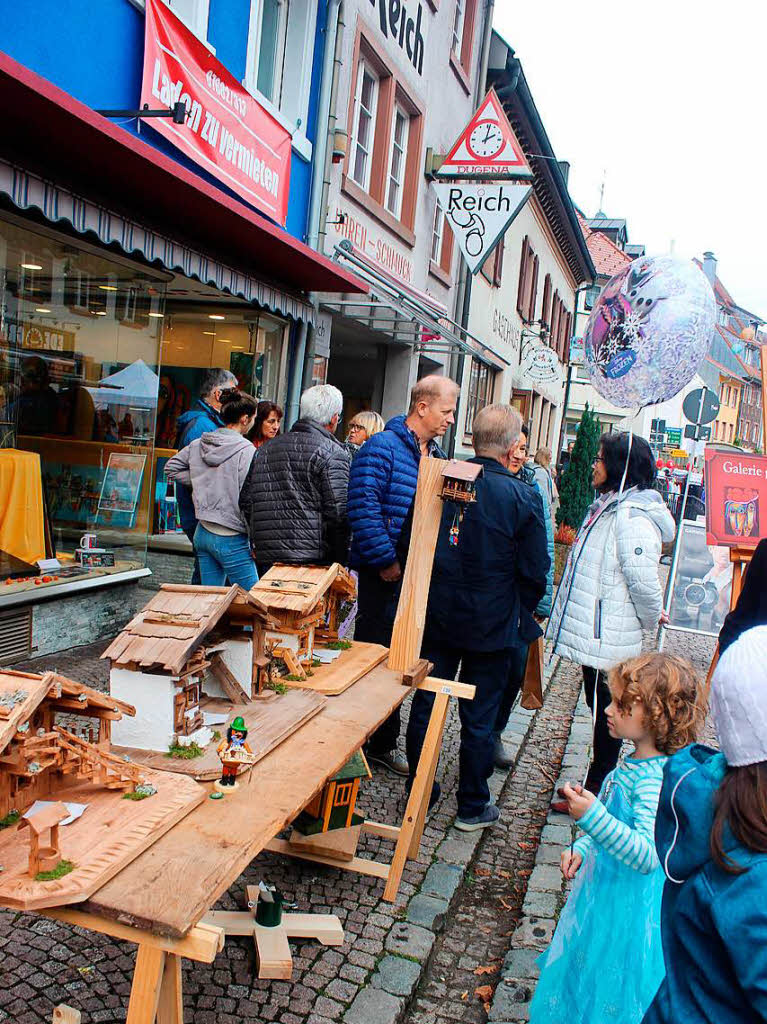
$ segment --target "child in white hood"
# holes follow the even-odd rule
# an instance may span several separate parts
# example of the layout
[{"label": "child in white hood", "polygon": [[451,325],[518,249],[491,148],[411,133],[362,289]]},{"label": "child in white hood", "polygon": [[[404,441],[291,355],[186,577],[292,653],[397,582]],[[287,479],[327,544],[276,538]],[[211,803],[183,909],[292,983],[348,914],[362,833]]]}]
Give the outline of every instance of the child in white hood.
[{"label": "child in white hood", "polygon": [[254,398],[234,388],[222,392],[220,416],[225,426],[204,434],[168,460],[164,471],[168,479],[177,480],[191,488],[196,517],[199,521],[194,537],[194,548],[200,564],[201,582],[203,586],[222,586],[227,580],[249,591],[259,579],[250,548],[247,526],[239,508],[239,494],[256,451],[246,436],[253,427],[258,405]]}]

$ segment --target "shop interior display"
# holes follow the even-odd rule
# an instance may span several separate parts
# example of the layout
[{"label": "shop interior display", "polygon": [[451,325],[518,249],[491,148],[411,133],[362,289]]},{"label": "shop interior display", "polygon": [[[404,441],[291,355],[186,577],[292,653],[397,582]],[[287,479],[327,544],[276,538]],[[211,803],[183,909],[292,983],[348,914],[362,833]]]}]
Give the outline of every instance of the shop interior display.
[{"label": "shop interior display", "polygon": [[111,748],[111,727],[125,718],[135,716],[135,709],[125,702],[53,673],[40,675],[8,670],[0,673],[0,864],[0,905],[25,910],[79,902],[87,898],[203,800],[206,792],[192,780],[178,775],[153,771],[116,755]]}]

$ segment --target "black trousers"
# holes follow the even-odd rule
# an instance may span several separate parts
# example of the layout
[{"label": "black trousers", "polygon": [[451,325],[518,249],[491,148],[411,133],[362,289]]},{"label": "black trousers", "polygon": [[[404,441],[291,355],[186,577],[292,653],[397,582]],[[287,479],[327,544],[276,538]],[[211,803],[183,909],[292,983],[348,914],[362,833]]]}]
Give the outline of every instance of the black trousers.
[{"label": "black trousers", "polygon": [[[401,582],[388,583],[381,578],[377,569],[363,567],[358,570],[358,608],[354,631],[354,640],[390,646]],[[367,745],[368,752],[373,756],[386,754],[397,747],[401,724],[399,706],[371,736]]]},{"label": "black trousers", "polygon": [[497,738],[506,729],[512,708],[523,684],[527,660],[529,645],[524,644],[515,646],[509,649],[509,669],[507,683],[501,701],[495,723],[494,732]]},{"label": "black trousers", "polygon": [[586,780],[586,788],[597,795],[605,778],[616,766],[622,745],[622,741],[609,735],[605,709],[611,701],[611,697],[605,673],[589,666],[582,666],[586,701],[593,715],[595,692],[597,701],[597,712],[594,735],[592,759]]},{"label": "black trousers", "polygon": [[191,585],[198,586],[201,584],[201,577],[199,561],[196,553],[194,550],[194,535],[196,528],[196,524],[190,531],[185,529],[184,531],[193,546],[194,561],[192,578],[191,579]]},{"label": "black trousers", "polygon": [[[488,652],[463,650],[430,643],[427,638],[422,646],[422,657],[434,662],[434,675],[438,678],[453,680],[461,662],[460,681],[476,686],[474,700],[458,700],[461,729],[459,756],[458,814],[463,819],[478,816],[489,802],[490,796],[487,782],[494,769],[494,748],[493,735],[499,707],[507,686],[510,653],[508,649]],[[434,699],[434,693],[416,690],[412,701],[406,739],[407,755],[412,779],[420,756]]]}]

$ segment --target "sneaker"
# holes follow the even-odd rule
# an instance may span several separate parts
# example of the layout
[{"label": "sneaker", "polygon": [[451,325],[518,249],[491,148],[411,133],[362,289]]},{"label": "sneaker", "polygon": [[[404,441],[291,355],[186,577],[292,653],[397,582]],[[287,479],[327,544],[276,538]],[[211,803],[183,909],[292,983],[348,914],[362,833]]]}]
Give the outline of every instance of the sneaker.
[{"label": "sneaker", "polygon": [[499,735],[495,740],[493,759],[496,768],[505,770],[511,768],[514,763],[514,757],[508,753]]},{"label": "sneaker", "polygon": [[409,768],[407,760],[395,750],[382,753],[381,754],[367,753],[367,761],[381,765],[396,774],[402,776],[409,776]]},{"label": "sneaker", "polygon": [[456,829],[467,832],[478,830],[494,825],[500,819],[500,812],[497,806],[489,802],[478,816],[463,818],[459,816],[455,819],[454,826]]},{"label": "sneaker", "polygon": [[[427,814],[431,812],[441,796],[441,785],[435,780],[432,786],[432,790],[430,795]],[[409,797],[414,779],[408,778],[405,784],[405,791],[407,796]]]}]

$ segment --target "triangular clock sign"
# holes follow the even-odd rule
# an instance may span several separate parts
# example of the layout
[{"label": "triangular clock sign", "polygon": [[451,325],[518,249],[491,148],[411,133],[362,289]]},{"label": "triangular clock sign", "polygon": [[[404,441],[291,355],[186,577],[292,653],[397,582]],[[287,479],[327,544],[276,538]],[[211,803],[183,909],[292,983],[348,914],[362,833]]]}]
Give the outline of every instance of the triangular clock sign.
[{"label": "triangular clock sign", "polygon": [[489,254],[498,243],[511,223],[523,207],[532,192],[532,184],[503,181],[471,181],[456,180],[448,182],[432,182],[440,206],[454,234],[471,273],[476,274]]},{"label": "triangular clock sign", "polygon": [[532,179],[533,174],[495,91],[491,88],[484,100],[447,155],[436,173],[437,177],[490,178]]}]

